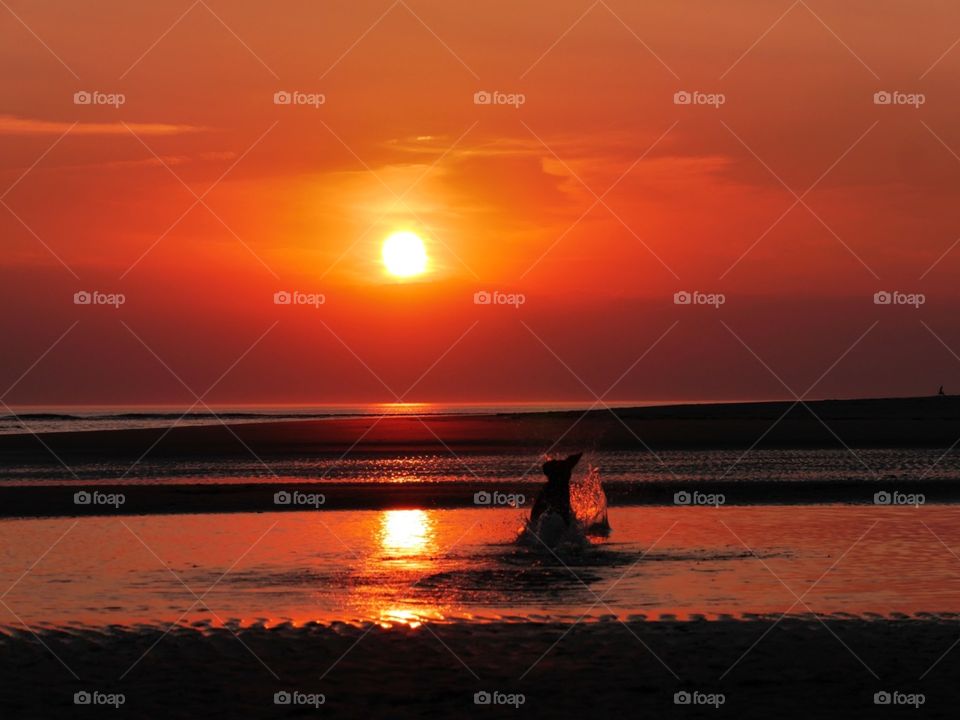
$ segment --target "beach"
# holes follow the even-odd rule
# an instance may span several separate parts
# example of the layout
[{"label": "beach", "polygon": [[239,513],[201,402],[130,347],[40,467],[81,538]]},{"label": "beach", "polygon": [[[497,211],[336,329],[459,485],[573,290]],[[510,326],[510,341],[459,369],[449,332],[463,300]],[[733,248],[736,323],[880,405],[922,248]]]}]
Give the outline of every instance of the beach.
[{"label": "beach", "polygon": [[[65,717],[98,711],[125,717],[316,717],[496,717],[602,717],[628,713],[656,717],[886,717],[890,716],[953,717],[960,692],[954,680],[960,665],[960,655],[950,655],[934,665],[956,636],[956,620],[894,621],[789,618],[776,621],[645,622],[438,624],[413,628],[346,625],[205,630],[192,628],[116,629],[43,632],[42,641],[83,679],[75,679],[26,633],[0,638],[0,671],[4,676],[3,703],[8,716],[27,718]],[[74,692],[123,693],[119,709],[75,707]],[[875,693],[898,693],[897,700],[923,703],[894,707],[874,704]],[[487,692],[504,704],[475,704],[475,694]],[[284,692],[303,704],[275,705],[274,694]],[[691,704],[675,704],[675,693],[690,693]]]},{"label": "beach", "polygon": [[49,459],[52,451],[69,464],[73,460],[102,457],[183,457],[202,455],[206,457],[310,455],[407,454],[443,449],[457,453],[495,452],[518,448],[541,454],[548,447],[560,454],[569,448],[603,450],[734,447],[746,449],[752,447],[947,447],[960,436],[960,395],[908,398],[674,405],[575,411],[485,414],[394,414],[267,422],[221,423],[212,418],[209,424],[123,430],[42,433],[42,440],[25,428],[17,434],[0,435],[0,459]]},{"label": "beach", "polygon": [[[159,428],[0,434],[0,513],[1,517],[198,512],[259,512],[286,509],[273,501],[278,490],[323,496],[326,510],[471,507],[478,491],[533,495],[543,454],[586,451],[586,462],[600,468],[610,505],[670,505],[679,491],[721,494],[732,504],[872,503],[877,492],[923,495],[930,502],[960,501],[960,464],[948,450],[960,436],[960,397],[940,397],[798,403],[744,403],[627,408],[611,410],[485,414],[375,415],[233,423],[210,417],[207,424]],[[76,491],[123,495],[124,503],[111,508],[74,502]]]},{"label": "beach", "polygon": [[960,2],[646,2],[641,0],[458,2],[436,0],[75,2],[0,0],[0,238],[0,720],[345,718],[349,720],[479,718],[847,720],[956,717],[960,701],[960,134]]},{"label": "beach", "polygon": [[[340,417],[166,427],[0,435],[0,619],[0,671],[6,676],[0,707],[13,718],[73,717],[102,705],[117,715],[143,717],[547,717],[635,712],[661,717],[868,717],[907,712],[945,718],[955,704],[956,630],[960,612],[960,469],[947,441],[960,408],[952,397],[811,404],[817,415],[788,403],[627,409],[600,412]],[[544,451],[588,450],[572,481],[600,478],[613,533],[557,549],[517,539],[537,490]],[[821,436],[821,421],[859,428],[855,446]],[[790,436],[753,431],[782,417]]]}]

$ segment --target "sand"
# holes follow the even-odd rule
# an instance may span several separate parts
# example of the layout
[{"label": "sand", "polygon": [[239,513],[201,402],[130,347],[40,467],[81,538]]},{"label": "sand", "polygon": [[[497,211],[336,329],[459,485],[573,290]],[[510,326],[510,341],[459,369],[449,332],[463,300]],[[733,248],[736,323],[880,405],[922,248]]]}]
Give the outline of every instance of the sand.
[{"label": "sand", "polygon": [[[139,718],[382,717],[402,718],[469,717],[728,717],[743,718],[955,717],[959,693],[960,649],[948,652],[958,636],[957,617],[920,619],[787,619],[777,625],[770,619],[672,622],[636,620],[564,624],[498,620],[388,628],[352,625],[207,628],[161,627],[39,630],[39,638],[22,627],[0,635],[0,716],[16,718],[86,717],[93,713]],[[260,456],[337,457],[345,452],[382,455],[453,451],[462,454],[523,449],[537,455],[568,431],[580,413],[526,415],[401,417],[332,419],[186,428],[49,434],[40,442],[30,435],[0,436],[0,461],[25,468],[50,461],[49,446],[68,463],[138,457],[159,440],[150,457],[248,458],[250,448]],[[762,447],[837,447],[833,431],[854,447],[950,447],[960,434],[960,397],[810,403],[830,431],[804,407],[783,403],[695,406],[593,412],[581,418],[557,449],[615,450],[642,447],[635,434],[654,448],[749,447],[763,435]],[[123,492],[125,504],[109,513],[272,512],[277,484],[254,484],[96,485],[100,493]],[[284,489],[325,494],[325,509],[471,506],[479,484],[429,484],[297,483]],[[880,484],[805,481],[801,483],[749,483],[750,487],[699,484],[701,492],[725,492],[729,504],[760,502],[870,502]],[[44,482],[31,487],[0,487],[0,516],[75,515],[104,511],[73,504],[74,487]],[[617,483],[605,487],[611,504],[669,504],[678,485]],[[960,500],[952,483],[909,486],[897,481],[895,490],[925,492],[928,502]],[[874,694],[883,691],[925,696],[921,709],[874,705]],[[86,691],[123,703],[119,708],[74,706],[74,693]],[[320,707],[274,704],[275,692],[302,692],[301,700],[325,699]],[[703,693],[694,697],[724,701],[719,707],[674,704],[676,692]],[[522,705],[474,705],[477,692],[489,692]],[[523,492],[528,486],[498,482],[497,490]]]},{"label": "sand", "polygon": [[[471,453],[524,452],[535,458],[560,441],[554,452],[571,450],[606,451],[674,448],[833,447],[846,451],[836,438],[853,447],[952,447],[960,436],[960,396],[810,402],[809,408],[781,402],[637,408],[608,411],[459,416],[444,415],[335,418],[306,421],[284,421],[154,429],[47,433],[39,439],[29,434],[0,436],[0,459],[28,479],[33,469],[45,476],[61,469],[52,452],[70,466],[86,467],[131,465],[142,456],[173,466],[178,459],[215,462],[248,461],[253,457],[334,460],[344,455],[392,457],[430,453],[468,457]],[[111,485],[108,479],[89,484],[106,494],[123,493],[124,503],[119,507],[74,505],[72,493],[85,487],[54,486],[73,478],[63,469],[61,478],[0,487],[0,517],[202,512],[255,512],[285,510],[272,502],[278,488],[325,496],[324,510],[471,507],[475,492],[495,489],[481,482],[450,484],[415,482],[396,484],[298,482],[281,485],[250,480],[216,485],[197,483]],[[745,483],[722,479],[695,483],[698,492],[724,495],[728,504],[871,503],[876,491],[922,494],[928,503],[960,501],[960,484],[924,474],[919,478],[905,477],[781,482],[777,477]],[[604,482],[610,505],[664,505],[673,503],[674,492],[693,488],[677,481],[663,478],[655,482]],[[530,486],[504,480],[494,488],[506,493],[531,493]]]},{"label": "sand", "polygon": [[447,415],[332,418],[318,420],[236,424],[228,428],[220,425],[104,431],[46,433],[40,440],[28,433],[0,436],[0,461],[28,463],[32,460],[50,461],[52,450],[67,463],[102,458],[135,460],[147,451],[151,457],[249,457],[251,450],[261,457],[307,455],[319,457],[338,457],[349,449],[350,455],[437,452],[469,453],[527,449],[537,455],[558,442],[557,451],[599,450],[729,447],[844,447],[836,438],[853,447],[949,447],[960,437],[960,396],[810,402],[805,406],[787,402],[670,406],[595,411],[462,416]]},{"label": "sand", "polygon": [[[323,504],[317,506],[317,513],[344,510],[442,509],[476,508],[475,493],[494,490],[506,494],[521,494],[532,500],[541,482],[540,476],[531,476],[528,482],[479,482],[438,483],[430,482],[380,483],[344,482],[281,482],[142,484],[113,485],[108,482],[60,485],[53,482],[28,486],[0,486],[0,517],[70,517],[192,513],[303,512],[302,505],[278,505],[273,501],[277,491],[323,497]],[[874,494],[881,491],[923,495],[925,504],[960,502],[960,484],[952,481],[903,479],[843,481],[712,481],[692,483],[668,480],[603,483],[609,506],[673,506],[675,492],[694,490],[707,494],[723,494],[727,506],[762,505],[798,505],[834,503],[874,505]],[[122,496],[123,503],[79,505],[74,502],[74,493],[95,490],[105,496]]]},{"label": "sand", "polygon": [[[686,717],[777,718],[955,717],[960,688],[954,680],[960,667],[960,651],[950,653],[933,666],[958,636],[955,619],[903,620],[826,619],[826,626],[813,619],[787,619],[776,625],[771,621],[595,622],[576,625],[530,623],[436,624],[416,628],[368,626],[247,627],[238,631],[178,628],[162,638],[165,628],[41,632],[45,648],[25,631],[0,639],[0,671],[4,679],[0,702],[5,718],[81,717],[98,710],[108,717],[168,718],[367,717],[523,717],[527,718]],[[73,694],[82,690],[125,694],[120,709],[74,708]],[[921,709],[874,705],[874,692],[924,693]],[[274,693],[284,690],[325,696],[321,708],[274,705]],[[683,691],[725,695],[721,707],[674,705],[674,694]],[[525,696],[521,707],[474,704],[474,694],[483,691]],[[76,680],[51,651],[80,677]]]}]

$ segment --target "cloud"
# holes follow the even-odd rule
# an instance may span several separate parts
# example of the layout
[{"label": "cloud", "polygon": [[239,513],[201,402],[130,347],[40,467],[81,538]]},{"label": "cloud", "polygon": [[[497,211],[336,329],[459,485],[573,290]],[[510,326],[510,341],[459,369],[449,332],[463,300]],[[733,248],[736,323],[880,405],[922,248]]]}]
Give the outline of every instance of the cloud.
[{"label": "cloud", "polygon": [[5,115],[0,115],[0,135],[60,135],[69,131],[71,135],[116,135],[127,134],[131,131],[139,135],[173,135],[201,131],[206,128],[187,125],[156,123],[132,123],[112,122],[106,123],[49,121]]}]

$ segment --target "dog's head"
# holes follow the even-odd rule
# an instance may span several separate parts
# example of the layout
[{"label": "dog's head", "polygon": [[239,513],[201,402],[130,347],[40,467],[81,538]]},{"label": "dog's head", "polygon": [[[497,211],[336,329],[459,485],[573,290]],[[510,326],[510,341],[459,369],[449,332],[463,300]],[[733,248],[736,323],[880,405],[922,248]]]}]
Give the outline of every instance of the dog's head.
[{"label": "dog's head", "polygon": [[542,469],[543,473],[551,480],[569,480],[572,471],[582,457],[582,452],[568,456],[561,460],[549,460],[543,464]]}]

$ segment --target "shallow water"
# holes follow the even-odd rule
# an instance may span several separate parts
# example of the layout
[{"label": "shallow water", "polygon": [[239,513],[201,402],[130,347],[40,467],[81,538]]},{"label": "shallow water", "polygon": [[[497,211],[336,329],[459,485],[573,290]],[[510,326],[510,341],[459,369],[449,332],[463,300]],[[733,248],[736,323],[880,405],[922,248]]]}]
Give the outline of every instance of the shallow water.
[{"label": "shallow water", "polygon": [[[19,464],[11,459],[0,466],[0,485],[73,484],[102,480],[124,484],[204,484],[309,481],[387,483],[422,482],[453,483],[476,480],[494,482],[500,480],[542,482],[540,468],[543,458],[532,452],[499,452],[494,454],[464,453],[346,457],[341,459],[319,458],[220,459],[180,461],[144,459],[136,464],[130,461],[71,462],[71,471],[78,479],[74,481],[54,457],[43,463]],[[846,450],[840,449],[755,449],[746,454],[741,450],[694,450],[589,452],[585,456],[585,462],[601,468],[604,482],[631,483],[674,481],[693,483],[723,480],[737,482],[776,481],[786,482],[864,480],[897,480],[960,481],[960,453],[947,453],[937,448],[895,448]]]},{"label": "shallow water", "polygon": [[555,555],[544,549],[518,547],[513,541],[523,518],[520,510],[411,510],[158,516],[0,521],[0,625],[12,628],[79,625],[201,623],[374,621],[383,623],[462,620],[629,617],[749,617],[753,614],[847,613],[859,616],[960,613],[960,522],[960,507],[935,505],[885,508],[822,505],[806,506],[611,508],[612,535],[581,551]]}]

